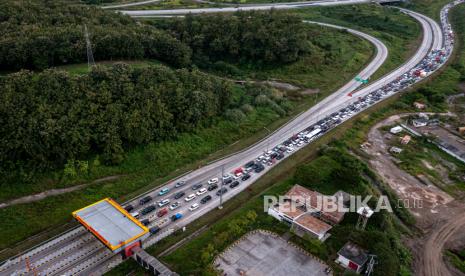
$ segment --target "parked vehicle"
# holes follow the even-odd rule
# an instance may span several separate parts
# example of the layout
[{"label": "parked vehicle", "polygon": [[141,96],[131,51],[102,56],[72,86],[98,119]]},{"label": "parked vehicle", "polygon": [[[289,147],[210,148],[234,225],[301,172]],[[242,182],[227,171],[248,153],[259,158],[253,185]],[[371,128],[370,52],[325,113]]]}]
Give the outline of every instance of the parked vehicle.
[{"label": "parked vehicle", "polygon": [[135,208],[130,204],[125,207],[123,208],[128,212],[130,212]]},{"label": "parked vehicle", "polygon": [[196,184],[192,186],[192,190],[196,190],[202,187],[204,185],[200,183],[199,183],[197,184]]},{"label": "parked vehicle", "polygon": [[216,184],[212,184],[214,185],[210,185],[207,189],[209,191],[211,191],[218,188],[218,185]]},{"label": "parked vehicle", "polygon": [[193,211],[199,208],[200,205],[198,203],[194,203],[189,209],[191,211]]},{"label": "parked vehicle", "polygon": [[152,197],[151,196],[147,196],[145,197],[141,199],[140,198],[139,204],[142,205],[143,205],[151,201],[152,199]]},{"label": "parked vehicle", "polygon": [[224,187],[222,188],[216,192],[216,195],[219,196],[226,193],[228,191],[227,188]]},{"label": "parked vehicle", "polygon": [[161,230],[159,227],[156,226],[151,228],[150,227],[149,231],[151,235],[153,235],[157,233]]},{"label": "parked vehicle", "polygon": [[248,180],[251,176],[250,174],[246,174],[242,176],[241,180],[244,181]]},{"label": "parked vehicle", "polygon": [[168,209],[166,208],[161,209],[160,211],[158,211],[157,215],[158,217],[162,217],[168,213]]},{"label": "parked vehicle", "polygon": [[207,189],[205,188],[201,188],[200,190],[195,193],[199,196],[207,192]]},{"label": "parked vehicle", "polygon": [[169,209],[172,210],[174,210],[180,207],[180,202],[174,202],[174,203],[170,205]]},{"label": "parked vehicle", "polygon": [[158,195],[161,196],[162,196],[168,193],[170,190],[169,188],[165,188],[161,190]]},{"label": "parked vehicle", "polygon": [[171,220],[174,221],[181,219],[183,216],[183,215],[179,213],[175,213],[177,214],[171,216]]},{"label": "parked vehicle", "polygon": [[170,203],[170,200],[169,199],[165,199],[161,201],[157,204],[159,205],[157,206],[162,207]]},{"label": "parked vehicle", "polygon": [[187,183],[184,181],[180,181],[175,184],[175,188],[178,188],[185,185]]},{"label": "parked vehicle", "polygon": [[179,192],[175,194],[174,199],[178,199],[184,196],[185,194],[185,192]]},{"label": "parked vehicle", "polygon": [[142,210],[141,210],[140,214],[141,212],[141,215],[145,215],[149,213],[154,211],[156,209],[155,205],[151,205],[147,207]]},{"label": "parked vehicle", "polygon": [[239,181],[235,181],[231,183],[229,187],[232,188],[238,187],[237,186],[241,183]]},{"label": "parked vehicle", "polygon": [[204,204],[211,200],[213,198],[209,195],[205,196],[205,197],[201,199],[201,203]]},{"label": "parked vehicle", "polygon": [[185,198],[186,203],[187,202],[192,200],[197,196],[195,194],[191,194],[189,195]]}]

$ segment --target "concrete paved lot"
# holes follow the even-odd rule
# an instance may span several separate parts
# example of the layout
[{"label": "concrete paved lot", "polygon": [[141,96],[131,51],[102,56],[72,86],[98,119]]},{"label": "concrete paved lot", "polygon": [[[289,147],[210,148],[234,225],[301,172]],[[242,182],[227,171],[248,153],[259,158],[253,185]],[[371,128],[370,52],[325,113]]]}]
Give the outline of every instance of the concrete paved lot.
[{"label": "concrete paved lot", "polygon": [[270,276],[294,276],[327,275],[324,271],[327,266],[293,246],[287,243],[284,239],[266,232],[258,231],[249,234],[243,237],[237,244],[226,251],[215,260],[215,266],[220,271],[224,271],[218,275],[248,275],[259,276],[263,275]]}]

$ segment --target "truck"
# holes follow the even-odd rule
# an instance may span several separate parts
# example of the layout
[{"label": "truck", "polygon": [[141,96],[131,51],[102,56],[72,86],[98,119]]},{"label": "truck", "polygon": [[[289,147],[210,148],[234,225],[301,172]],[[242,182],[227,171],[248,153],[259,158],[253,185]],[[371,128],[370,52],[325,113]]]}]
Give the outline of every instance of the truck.
[{"label": "truck", "polygon": [[181,213],[176,213],[175,215],[171,216],[171,220],[174,221],[181,219],[183,216]]},{"label": "truck", "polygon": [[320,130],[322,129],[318,128],[313,130],[304,137],[307,138],[309,140],[310,140],[320,133],[322,131]]}]

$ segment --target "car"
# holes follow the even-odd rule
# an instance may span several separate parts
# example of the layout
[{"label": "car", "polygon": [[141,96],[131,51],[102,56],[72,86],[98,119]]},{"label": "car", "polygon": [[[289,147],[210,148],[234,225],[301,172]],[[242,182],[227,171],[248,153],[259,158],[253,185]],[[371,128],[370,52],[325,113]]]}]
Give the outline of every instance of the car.
[{"label": "car", "polygon": [[150,223],[149,219],[145,219],[140,221],[144,226],[146,226]]},{"label": "car", "polygon": [[185,192],[179,192],[175,194],[174,199],[178,199],[184,196],[185,194]]},{"label": "car", "polygon": [[162,217],[168,213],[168,209],[166,208],[165,208],[161,209],[161,210],[157,212],[157,216],[160,217]]},{"label": "car", "polygon": [[154,211],[156,209],[155,205],[151,205],[147,207],[142,210],[141,210],[140,214],[143,215],[145,215],[149,213]]},{"label": "car", "polygon": [[208,185],[212,185],[218,183],[219,179],[217,178],[213,178],[207,181]]},{"label": "car", "polygon": [[209,191],[211,191],[218,188],[218,185],[216,184],[212,184],[214,185],[210,185],[207,189]]},{"label": "car", "polygon": [[239,181],[235,181],[231,183],[229,187],[232,188],[236,187],[240,184]]},{"label": "car", "polygon": [[253,166],[255,163],[255,161],[253,160],[248,162],[244,165],[245,168],[249,168]]},{"label": "car", "polygon": [[276,157],[276,160],[280,160],[284,158],[284,154],[281,153],[277,155],[279,156]]},{"label": "car", "polygon": [[207,189],[206,188],[202,188],[195,193],[200,196],[201,195],[207,192]]},{"label": "car", "polygon": [[172,210],[176,209],[180,207],[180,202],[174,202],[174,203],[170,205],[169,209]]},{"label": "car", "polygon": [[150,227],[149,231],[151,235],[158,233],[161,229],[158,227],[156,226],[151,228]]},{"label": "car", "polygon": [[170,200],[169,199],[165,199],[161,201],[157,204],[159,205],[157,206],[162,207],[170,203]]},{"label": "car", "polygon": [[226,193],[228,191],[227,188],[224,187],[222,188],[216,192],[216,195],[219,196]]},{"label": "car", "polygon": [[179,213],[175,213],[177,214],[171,216],[171,220],[174,221],[181,219],[183,216],[183,215]]},{"label": "car", "polygon": [[175,184],[175,188],[178,188],[185,185],[187,183],[184,181],[180,181]]},{"label": "car", "polygon": [[203,204],[204,204],[211,200],[213,198],[209,195],[205,196],[204,198],[202,198],[200,202]]},{"label": "car", "polygon": [[265,169],[266,168],[262,165],[261,165],[257,167],[256,167],[254,171],[256,172],[254,173],[259,173]]},{"label": "car", "polygon": [[163,188],[159,193],[159,194],[157,195],[162,196],[168,193],[170,190],[169,188]]},{"label": "car", "polygon": [[136,212],[131,212],[130,215],[135,218],[138,218],[140,216],[139,212],[135,211]]},{"label": "car", "polygon": [[251,176],[250,174],[246,174],[242,176],[241,180],[244,181],[248,180]]},{"label": "car", "polygon": [[135,208],[130,204],[125,207],[123,208],[128,212],[130,212]]},{"label": "car", "polygon": [[199,208],[200,205],[197,203],[195,203],[188,208],[190,209],[188,210],[193,211]]},{"label": "car", "polygon": [[225,179],[223,183],[226,185],[231,183],[232,181],[233,183],[233,178],[231,177],[226,179]]},{"label": "car", "polygon": [[141,199],[140,198],[139,204],[142,205],[143,205],[151,201],[152,199],[152,197],[151,196],[147,196],[145,197]]},{"label": "car", "polygon": [[196,184],[192,186],[192,190],[196,190],[202,187],[204,185],[200,183],[199,183],[197,184]]},{"label": "car", "polygon": [[191,194],[189,195],[185,198],[186,203],[187,202],[192,200],[197,196],[195,194]]}]

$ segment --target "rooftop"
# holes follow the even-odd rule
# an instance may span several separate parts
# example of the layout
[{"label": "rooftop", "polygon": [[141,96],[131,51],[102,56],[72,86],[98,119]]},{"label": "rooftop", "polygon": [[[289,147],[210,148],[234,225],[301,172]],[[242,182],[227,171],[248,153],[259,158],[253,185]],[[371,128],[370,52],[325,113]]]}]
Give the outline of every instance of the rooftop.
[{"label": "rooftop", "polygon": [[349,241],[339,250],[338,255],[340,255],[359,265],[359,266],[363,266],[366,262],[368,259],[367,251],[361,248],[357,245]]},{"label": "rooftop", "polygon": [[109,198],[106,198],[72,213],[75,218],[85,227],[95,235],[102,242],[113,251],[139,238],[148,233],[148,229],[132,216],[118,204]]},{"label": "rooftop", "polygon": [[314,233],[319,235],[324,234],[329,231],[332,227],[328,224],[316,218],[309,214],[304,214],[296,219],[294,222],[307,229]]}]

